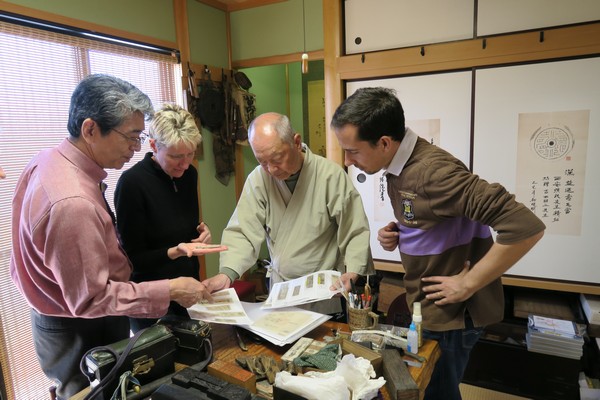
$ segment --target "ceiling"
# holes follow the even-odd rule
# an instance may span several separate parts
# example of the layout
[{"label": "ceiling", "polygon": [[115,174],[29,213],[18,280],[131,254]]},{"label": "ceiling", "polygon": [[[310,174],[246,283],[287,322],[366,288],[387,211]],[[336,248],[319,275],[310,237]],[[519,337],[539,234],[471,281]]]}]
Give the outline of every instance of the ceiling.
[{"label": "ceiling", "polygon": [[234,11],[262,6],[280,2],[287,1],[288,0],[197,0],[197,1],[222,10],[225,11]]}]

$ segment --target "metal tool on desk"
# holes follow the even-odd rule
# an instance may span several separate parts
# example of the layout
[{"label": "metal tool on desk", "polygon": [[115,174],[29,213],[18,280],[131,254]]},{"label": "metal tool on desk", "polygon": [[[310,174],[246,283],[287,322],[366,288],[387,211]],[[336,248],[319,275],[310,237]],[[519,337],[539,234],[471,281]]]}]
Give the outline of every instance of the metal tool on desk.
[{"label": "metal tool on desk", "polygon": [[233,327],[236,337],[238,345],[242,351],[248,351],[248,349],[242,337],[241,336],[239,329],[237,326],[233,326]]},{"label": "metal tool on desk", "polygon": [[406,356],[418,361],[420,363],[422,363],[426,361],[426,358],[415,353],[413,353],[401,348],[398,348],[398,352],[399,351],[401,356]]}]

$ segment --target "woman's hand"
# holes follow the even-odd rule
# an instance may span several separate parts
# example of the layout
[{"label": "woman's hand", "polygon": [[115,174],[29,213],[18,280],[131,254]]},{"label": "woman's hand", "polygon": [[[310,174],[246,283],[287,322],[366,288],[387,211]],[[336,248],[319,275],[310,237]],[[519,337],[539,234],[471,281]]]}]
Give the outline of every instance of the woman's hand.
[{"label": "woman's hand", "polygon": [[194,243],[201,243],[210,244],[212,240],[212,236],[210,230],[207,225],[203,222],[201,222],[196,228],[199,235],[198,238],[192,239],[193,244]]},{"label": "woman's hand", "polygon": [[210,244],[198,243],[192,242],[194,243],[180,243],[176,248],[180,256],[184,255],[188,257],[204,255],[204,254],[215,253],[224,251],[228,250],[227,246],[218,244]]}]

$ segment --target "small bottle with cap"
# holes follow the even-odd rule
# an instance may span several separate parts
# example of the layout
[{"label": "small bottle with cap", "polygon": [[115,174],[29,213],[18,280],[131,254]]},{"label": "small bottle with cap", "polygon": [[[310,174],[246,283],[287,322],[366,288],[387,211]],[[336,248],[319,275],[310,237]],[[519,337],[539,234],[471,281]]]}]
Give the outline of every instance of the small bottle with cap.
[{"label": "small bottle with cap", "polygon": [[411,353],[417,354],[419,346],[418,345],[418,336],[414,322],[411,322],[409,330],[407,336],[407,351]]},{"label": "small bottle with cap", "polygon": [[414,302],[413,305],[413,309],[412,322],[414,322],[418,336],[418,344],[420,348],[423,344],[422,331],[422,324],[421,303],[419,302]]}]

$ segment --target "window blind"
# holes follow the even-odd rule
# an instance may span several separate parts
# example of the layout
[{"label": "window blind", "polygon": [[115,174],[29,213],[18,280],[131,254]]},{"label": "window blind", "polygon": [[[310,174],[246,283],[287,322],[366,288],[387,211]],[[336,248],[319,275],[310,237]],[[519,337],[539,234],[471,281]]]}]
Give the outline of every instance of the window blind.
[{"label": "window blind", "polygon": [[[51,384],[41,370],[34,350],[30,324],[30,308],[11,280],[9,269],[11,249],[11,202],[18,177],[31,158],[41,150],[55,146],[68,136],[67,123],[70,97],[78,82],[91,73],[107,73],[131,82],[150,97],[156,110],[165,102],[182,104],[181,69],[174,57],[97,40],[87,39],[0,21],[0,163],[8,177],[0,182],[0,360],[8,399],[46,399]],[[107,201],[113,206],[113,193],[120,173],[140,160],[149,149],[148,143],[122,170],[109,170]]]}]

